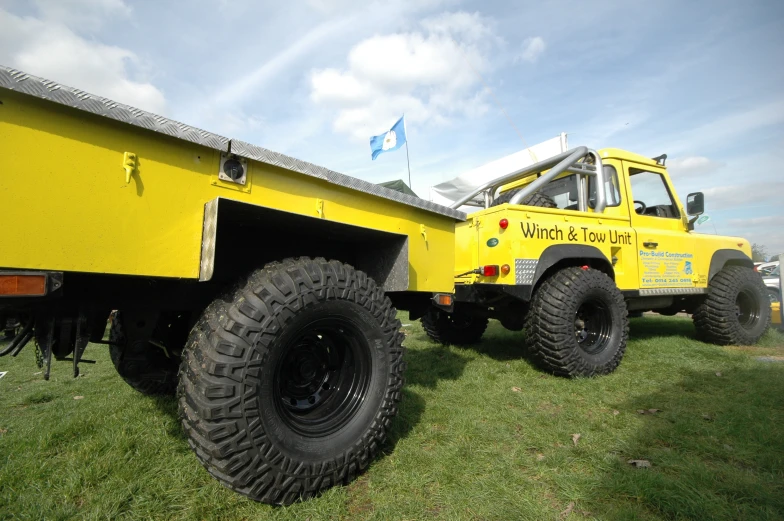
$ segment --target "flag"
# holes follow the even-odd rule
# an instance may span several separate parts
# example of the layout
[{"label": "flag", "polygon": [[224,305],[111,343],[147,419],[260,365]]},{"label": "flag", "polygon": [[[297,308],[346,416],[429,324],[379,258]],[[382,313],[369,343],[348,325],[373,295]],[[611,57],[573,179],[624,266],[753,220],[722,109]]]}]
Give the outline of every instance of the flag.
[{"label": "flag", "polygon": [[372,153],[372,159],[375,160],[381,153],[399,149],[406,141],[406,134],[404,116],[396,122],[388,132],[370,138],[370,145]]}]

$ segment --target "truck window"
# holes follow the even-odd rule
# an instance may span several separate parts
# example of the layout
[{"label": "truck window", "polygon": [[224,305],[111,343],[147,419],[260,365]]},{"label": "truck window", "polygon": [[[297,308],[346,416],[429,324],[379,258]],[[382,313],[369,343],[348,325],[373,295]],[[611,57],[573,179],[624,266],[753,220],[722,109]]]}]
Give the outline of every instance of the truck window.
[{"label": "truck window", "polygon": [[[552,198],[559,209],[575,210],[579,210],[578,197],[578,181],[579,177],[576,173],[552,181],[539,190],[545,194]],[[620,203],[620,193],[618,187],[618,183],[617,172],[613,166],[608,165],[603,168],[606,179],[605,183],[607,206],[618,206]],[[593,208],[595,202],[596,184],[593,177],[589,177],[589,189],[590,197],[588,203],[589,207]]]},{"label": "truck window", "polygon": [[540,192],[546,194],[554,200],[559,209],[569,209],[578,210],[577,174],[573,174],[553,180],[540,189]]},{"label": "truck window", "polygon": [[[616,169],[610,165],[603,166],[605,181],[606,207],[620,206],[621,198],[619,188],[619,184]],[[595,178],[589,176],[589,207],[594,208],[595,204],[596,185]]]},{"label": "truck window", "polygon": [[637,169],[630,169],[630,182],[635,212],[640,215],[668,218],[680,218],[680,213],[661,174]]}]

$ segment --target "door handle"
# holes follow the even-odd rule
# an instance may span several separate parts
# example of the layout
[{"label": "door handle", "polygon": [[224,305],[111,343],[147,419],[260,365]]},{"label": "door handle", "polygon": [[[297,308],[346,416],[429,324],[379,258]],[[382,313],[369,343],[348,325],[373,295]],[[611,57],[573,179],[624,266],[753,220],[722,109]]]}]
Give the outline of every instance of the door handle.
[{"label": "door handle", "polygon": [[644,247],[649,248],[656,248],[658,245],[658,243],[656,242],[643,242]]}]

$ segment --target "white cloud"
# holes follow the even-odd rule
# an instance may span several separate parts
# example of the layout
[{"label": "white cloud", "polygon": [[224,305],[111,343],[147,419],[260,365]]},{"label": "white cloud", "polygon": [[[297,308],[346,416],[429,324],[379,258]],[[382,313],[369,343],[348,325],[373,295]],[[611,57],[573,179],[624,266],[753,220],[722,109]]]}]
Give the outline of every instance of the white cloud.
[{"label": "white cloud", "polygon": [[713,172],[725,165],[719,162],[713,161],[703,156],[688,156],[690,157],[676,158],[667,161],[668,170],[677,178],[701,175]]},{"label": "white cloud", "polygon": [[769,216],[740,219],[730,219],[726,222],[731,225],[750,226],[760,226],[775,225],[780,227],[784,233],[784,216],[777,215],[775,216]]},{"label": "white cloud", "polygon": [[668,145],[660,147],[675,153],[709,150],[715,150],[724,148],[740,136],[749,135],[753,132],[768,127],[784,123],[784,99],[769,101],[762,101],[751,107],[721,116],[710,122],[688,130],[673,139],[667,139]]},{"label": "white cloud", "polygon": [[460,12],[444,14],[421,22],[422,31],[375,36],[358,43],[349,52],[347,69],[341,70],[331,68],[311,71],[311,100],[316,104],[338,110],[333,126],[336,131],[348,134],[359,140],[381,131],[404,112],[409,122],[447,123],[452,117],[472,117],[487,110],[478,84],[480,80],[473,68],[479,71],[489,68],[489,52],[496,43],[491,33],[488,21],[478,14]]},{"label": "white cloud", "polygon": [[367,0],[307,0],[307,4],[311,7],[322,13],[331,13],[348,10],[354,8],[361,8],[367,4]]},{"label": "white cloud", "polygon": [[546,47],[545,41],[540,36],[527,38],[523,43],[523,49],[520,58],[525,61],[532,62],[530,63],[536,62],[543,52],[545,51]]},{"label": "white cloud", "polygon": [[784,215],[774,215],[770,216],[727,219],[727,227],[722,227],[721,232],[743,237],[756,244],[764,245],[769,254],[773,254],[784,253]]},{"label": "white cloud", "polygon": [[703,190],[706,201],[706,206],[723,210],[729,208],[758,205],[774,202],[780,203],[784,189],[784,181],[778,180],[769,182],[756,182],[740,185],[730,185],[708,188]]},{"label": "white cloud", "polygon": [[114,16],[127,17],[131,15],[131,8],[122,0],[33,0],[41,18],[47,21],[59,23],[81,30],[95,30],[101,27],[107,19]]},{"label": "white cloud", "polygon": [[305,34],[294,43],[277,54],[255,69],[240,77],[235,78],[218,92],[214,100],[222,104],[233,104],[241,102],[254,95],[265,84],[272,79],[281,71],[287,68],[332,37],[349,29],[356,21],[355,17],[350,16],[333,21],[325,22]]},{"label": "white cloud", "polygon": [[[83,38],[64,24],[44,18],[19,17],[0,9],[0,63],[98,95],[160,114],[166,105],[163,93],[149,82],[130,79],[129,68],[141,66],[139,58],[131,51],[118,47],[103,44]],[[99,4],[107,2],[99,0]]]}]

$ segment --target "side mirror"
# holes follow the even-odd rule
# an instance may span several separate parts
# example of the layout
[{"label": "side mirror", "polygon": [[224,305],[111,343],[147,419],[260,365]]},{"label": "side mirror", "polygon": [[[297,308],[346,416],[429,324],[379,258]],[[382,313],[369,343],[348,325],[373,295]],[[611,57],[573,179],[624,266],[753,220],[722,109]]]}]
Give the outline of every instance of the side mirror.
[{"label": "side mirror", "polygon": [[687,214],[691,216],[698,216],[704,213],[704,196],[702,192],[695,192],[697,193],[692,193],[687,196]]}]

